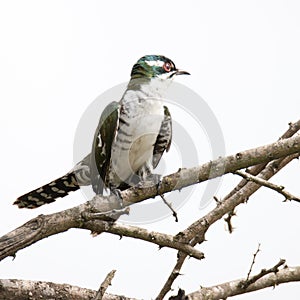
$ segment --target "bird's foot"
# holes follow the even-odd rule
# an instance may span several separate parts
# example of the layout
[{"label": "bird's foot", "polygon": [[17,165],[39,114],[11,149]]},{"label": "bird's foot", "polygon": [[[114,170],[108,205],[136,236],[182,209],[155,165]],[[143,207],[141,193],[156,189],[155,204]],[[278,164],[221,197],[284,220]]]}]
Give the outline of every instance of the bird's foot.
[{"label": "bird's foot", "polygon": [[158,174],[149,174],[145,179],[141,180],[138,184],[139,187],[151,187],[155,185],[156,185],[157,189],[158,192],[161,186],[161,179],[162,175]]}]

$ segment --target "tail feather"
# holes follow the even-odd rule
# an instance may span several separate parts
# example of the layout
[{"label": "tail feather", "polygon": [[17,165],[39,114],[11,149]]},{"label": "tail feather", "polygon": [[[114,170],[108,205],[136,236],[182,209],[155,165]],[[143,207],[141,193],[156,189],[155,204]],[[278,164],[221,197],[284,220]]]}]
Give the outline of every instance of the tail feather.
[{"label": "tail feather", "polygon": [[16,205],[20,208],[36,208],[45,204],[49,203],[54,202],[57,198],[64,197],[69,194],[69,192],[75,191],[79,189],[79,185],[74,172],[71,172],[41,187],[23,195],[18,198],[14,203]]}]

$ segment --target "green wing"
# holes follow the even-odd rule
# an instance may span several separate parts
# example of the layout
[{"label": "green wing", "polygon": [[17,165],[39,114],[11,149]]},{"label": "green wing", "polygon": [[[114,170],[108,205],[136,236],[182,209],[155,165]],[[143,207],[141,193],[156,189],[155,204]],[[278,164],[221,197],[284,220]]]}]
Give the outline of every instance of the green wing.
[{"label": "green wing", "polygon": [[102,194],[106,181],[106,176],[109,169],[111,158],[111,154],[112,144],[115,138],[118,125],[120,106],[118,102],[112,102],[105,108],[101,115],[99,123],[95,132],[92,149],[91,158],[91,181],[93,189],[96,194]]},{"label": "green wing", "polygon": [[171,144],[172,138],[172,122],[171,115],[167,107],[165,105],[164,108],[164,118],[161,125],[159,134],[158,135],[156,141],[154,145],[152,162],[153,168],[156,168],[165,150],[168,152],[169,149]]}]

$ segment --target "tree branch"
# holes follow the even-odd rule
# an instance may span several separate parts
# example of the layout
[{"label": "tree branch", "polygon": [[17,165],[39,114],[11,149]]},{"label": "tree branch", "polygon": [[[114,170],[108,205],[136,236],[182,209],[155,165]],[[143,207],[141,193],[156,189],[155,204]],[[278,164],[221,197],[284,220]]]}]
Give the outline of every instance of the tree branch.
[{"label": "tree branch", "polygon": [[179,190],[185,187],[227,174],[237,170],[246,168],[257,164],[266,163],[276,159],[300,152],[300,135],[286,139],[280,140],[274,143],[244,151],[208,162],[197,167],[186,169],[184,168],[173,174],[163,177],[161,182],[159,191],[157,191],[157,186],[153,185],[150,187],[136,187],[128,189],[122,192],[122,197],[127,200],[123,202],[125,206],[142,201],[148,198],[152,198],[160,194],[164,194],[175,190]]},{"label": "tree branch", "polygon": [[122,225],[115,223],[97,220],[85,220],[81,217],[81,213],[87,209],[85,204],[61,212],[48,215],[41,215],[31,220],[23,225],[0,238],[0,260],[1,260],[8,256],[14,256],[17,251],[26,247],[42,239],[55,234],[66,231],[71,228],[78,228],[91,230],[94,233],[99,233],[106,232],[116,234],[120,236],[126,236],[141,239],[158,245],[161,247],[170,247],[182,251],[188,255],[198,259],[204,258],[204,254],[187,244],[176,241],[172,235],[165,234],[147,230],[139,227]]},{"label": "tree branch", "polygon": [[[256,164],[269,161],[275,158],[283,157],[292,153],[296,153],[300,151],[300,136],[296,136],[267,145],[237,153],[237,154],[218,159],[194,168],[180,170],[176,173],[163,177],[159,192],[156,185],[145,187],[134,187],[122,192],[123,204],[127,206],[146,199],[191,185],[230,172]],[[119,200],[113,195],[106,197],[97,195],[90,201],[78,206],[55,214],[44,216],[42,215],[28,222],[22,226],[0,238],[0,260],[8,256],[14,256],[17,251],[34,243],[39,240],[57,233],[66,231],[71,228],[80,228],[89,229],[97,232],[100,224],[101,230],[113,233],[114,226],[110,226],[107,231],[104,225],[98,221],[86,221],[83,216],[86,213],[103,213],[120,208]],[[181,243],[177,244],[171,243],[172,237],[166,235],[168,242],[163,244],[159,244],[158,239],[149,240],[149,234],[142,239],[161,245],[174,248],[186,251],[186,244],[184,250]],[[237,200],[231,205],[223,202],[217,207],[221,207],[219,216],[224,215],[223,211],[229,211],[226,205],[232,208],[237,205]],[[183,233],[188,236],[194,234],[193,225]],[[190,248],[187,255],[191,254]],[[200,221],[202,227],[203,220]],[[203,258],[203,253],[199,255]],[[215,222],[218,219],[214,218]]]},{"label": "tree branch", "polygon": [[[96,291],[66,284],[56,284],[51,282],[33,281],[26,280],[8,279],[0,279],[0,289],[1,299],[19,300],[36,299],[51,300],[55,299],[74,300],[90,300],[94,298],[96,294]],[[109,294],[105,294],[102,300],[137,300],[129,297],[115,295]]]},{"label": "tree branch", "polygon": [[[288,130],[278,139],[280,140],[292,137],[292,136],[300,130],[300,120],[299,120],[294,123],[291,122],[288,124],[289,126]],[[254,175],[254,176],[258,174],[266,167],[267,163],[262,163],[257,165],[250,167],[252,168],[247,169],[247,173]],[[246,184],[247,184],[248,181],[244,179],[239,182],[239,184],[223,199],[225,200],[230,197],[234,194]]]},{"label": "tree branch", "polygon": [[[181,240],[191,240],[195,238],[193,237],[198,237],[200,242],[204,241],[204,236],[206,232],[210,225],[211,225],[221,218],[227,213],[231,211],[238,205],[247,201],[252,194],[258,190],[262,186],[256,183],[247,181],[249,182],[243,187],[229,197],[225,197],[224,200],[205,216],[201,218],[195,222],[182,232],[178,234]],[[260,171],[259,177],[268,180],[277,173],[290,162],[294,159],[299,157],[299,153],[275,160],[267,165],[264,170]]]},{"label": "tree branch", "polygon": [[275,266],[269,269],[262,269],[260,273],[251,277],[251,278],[247,276],[247,279],[240,282],[240,287],[244,289],[245,289],[249,286],[257,281],[266,275],[271,273],[275,273],[279,272],[279,267],[285,264],[286,261],[283,259],[281,259]]},{"label": "tree branch", "polygon": [[274,287],[280,284],[289,282],[300,281],[300,266],[294,267],[287,267],[280,270],[276,270],[277,265],[273,267],[275,268],[269,269],[273,272],[265,275],[244,289],[239,285],[244,280],[240,279],[209,287],[203,287],[199,290],[189,294],[188,297],[189,300],[207,300],[205,299],[214,300],[225,299],[229,297],[263,289],[269,287]]},{"label": "tree branch", "polygon": [[[197,244],[205,241],[205,234],[209,227],[227,213],[233,210],[238,205],[242,203],[249,198],[252,194],[258,190],[260,186],[253,182],[249,182],[241,188],[237,188],[235,193],[230,192],[230,197],[226,196],[222,202],[205,216],[195,222],[183,231],[177,234],[177,239],[184,241],[190,241],[190,245],[194,247]],[[173,283],[180,273],[180,270],[187,256],[184,252],[179,252],[177,261],[174,267],[160,292],[156,299],[156,300],[160,300],[164,298],[166,294],[170,291]],[[295,154],[285,158],[276,160],[267,165],[267,167],[260,173],[267,178],[272,176],[280,170],[291,161],[299,156],[299,154]]]},{"label": "tree branch", "polygon": [[171,235],[166,234],[152,231],[148,231],[148,230],[137,226],[121,225],[117,223],[114,223],[102,221],[94,221],[85,223],[82,228],[91,230],[93,232],[98,232],[100,233],[105,232],[115,234],[121,236],[125,236],[139,239],[150,242],[156,244],[161,247],[167,247],[175,249],[182,251],[191,257],[198,259],[203,259],[205,255],[188,244],[178,241]]},{"label": "tree branch", "polygon": [[252,181],[262,186],[264,186],[278,192],[279,193],[285,197],[285,201],[288,200],[293,200],[299,202],[300,202],[300,198],[293,195],[287,191],[285,190],[284,186],[280,186],[263,179],[258,176],[254,176],[245,172],[243,172],[238,170],[232,173],[238,175],[249,181]]},{"label": "tree branch", "polygon": [[[14,256],[17,251],[30,245],[46,237],[75,228],[88,229],[95,233],[107,232],[142,239],[156,244],[162,247],[166,246],[179,250],[178,261],[170,277],[176,278],[184,261],[187,256],[192,256],[200,259],[204,257],[202,253],[193,248],[198,243],[204,241],[204,235],[210,225],[215,222],[226,213],[245,200],[245,195],[250,194],[257,190],[259,186],[252,182],[247,182],[245,191],[240,191],[218,205],[213,211],[190,226],[175,237],[160,233],[148,231],[137,227],[120,225],[114,223],[86,218],[94,214],[105,214],[120,208],[119,200],[113,195],[106,197],[98,195],[91,200],[83,204],[61,212],[49,215],[41,215],[0,238],[0,260],[8,256]],[[257,164],[266,163],[274,159],[280,158],[277,162],[278,166],[271,168],[273,172],[263,174],[262,178],[268,179],[292,159],[298,156],[300,149],[300,135],[280,141],[274,143],[245,151],[209,162],[198,167],[187,169],[181,169],[177,172],[163,178],[158,192],[156,184],[149,186],[139,186],[131,188],[122,192],[123,205],[128,206],[146,199],[175,190],[232,172]],[[289,155],[289,158],[282,158]],[[250,189],[250,184],[254,184]]]},{"label": "tree branch", "polygon": [[[217,207],[205,216],[196,221],[185,230],[177,234],[177,237],[181,240],[190,241],[190,245],[195,246],[196,244],[204,241],[206,232],[211,225],[227,213],[229,213],[228,223],[231,227],[228,229],[232,230],[231,217],[235,215],[234,208],[241,203],[248,199],[260,186],[254,184],[250,185],[248,180],[243,179],[239,183],[230,193],[225,196],[222,202],[218,201],[217,203]],[[262,177],[268,179],[272,176],[292,160],[300,155],[298,154],[294,154],[284,158],[279,158],[269,163],[261,163],[250,168],[248,172],[255,175],[262,173]],[[183,253],[179,251],[177,261],[159,294],[155,300],[160,300],[164,298],[166,294],[170,291],[173,283],[180,273],[180,270],[187,256]],[[280,137],[279,141],[289,138],[295,134],[300,128],[300,119],[296,123],[289,123],[289,129]]]},{"label": "tree branch", "polygon": [[[176,173],[163,177],[159,192],[156,185],[144,187],[140,186],[131,188],[122,192],[123,204],[127,206],[140,201],[194,184],[214,177],[259,163],[266,162],[278,157],[283,157],[292,153],[296,153],[300,151],[300,136],[296,136],[288,139],[278,141],[274,143],[245,151],[209,162],[198,167],[187,169],[181,169]],[[40,216],[28,222],[22,226],[0,238],[0,260],[8,256],[14,256],[17,251],[34,243],[37,241],[49,236],[66,231],[71,228],[79,228],[88,229],[99,233],[104,231],[108,232],[115,233],[116,228],[120,229],[120,225],[113,225],[108,227],[97,220],[87,221],[83,216],[90,213],[106,213],[115,209],[120,209],[120,204],[118,199],[113,195],[106,197],[97,195],[90,201],[70,209],[50,215]],[[140,238],[157,244],[161,246],[166,246],[181,250],[189,255],[199,258],[203,258],[203,254],[192,251],[190,245],[184,245],[181,240],[179,243],[174,243],[173,237],[164,235],[165,243],[160,243],[161,238],[151,238],[161,234],[152,233],[144,235],[134,236],[133,231],[124,230],[123,235],[129,234],[129,236]],[[217,207],[222,207],[222,212],[219,216],[224,215],[223,211],[229,211],[223,201],[223,203]],[[185,232],[188,236],[195,233],[193,229],[187,229]],[[237,205],[237,202],[230,206],[233,207]]]}]

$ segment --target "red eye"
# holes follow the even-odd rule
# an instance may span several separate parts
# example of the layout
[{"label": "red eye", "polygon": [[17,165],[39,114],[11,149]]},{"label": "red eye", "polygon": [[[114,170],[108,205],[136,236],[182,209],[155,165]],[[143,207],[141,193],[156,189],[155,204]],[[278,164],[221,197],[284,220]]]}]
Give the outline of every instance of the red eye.
[{"label": "red eye", "polygon": [[163,65],[163,68],[166,72],[170,72],[172,70],[172,66],[171,63],[167,62]]}]

